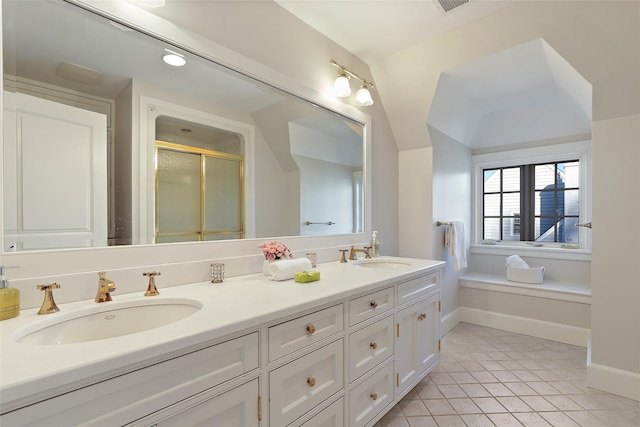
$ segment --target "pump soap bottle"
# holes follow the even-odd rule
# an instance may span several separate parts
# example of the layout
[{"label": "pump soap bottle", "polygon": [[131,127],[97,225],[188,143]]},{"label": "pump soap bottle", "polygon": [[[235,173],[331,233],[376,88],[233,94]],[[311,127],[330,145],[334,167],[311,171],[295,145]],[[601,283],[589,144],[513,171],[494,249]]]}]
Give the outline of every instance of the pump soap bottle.
[{"label": "pump soap bottle", "polygon": [[374,257],[380,256],[380,243],[377,238],[377,231],[373,231],[370,243],[371,251],[372,251],[371,256]]},{"label": "pump soap bottle", "polygon": [[10,319],[19,315],[20,311],[20,300],[19,289],[9,287],[9,283],[5,276],[4,270],[7,268],[14,268],[12,267],[8,267],[0,266],[0,320]]}]

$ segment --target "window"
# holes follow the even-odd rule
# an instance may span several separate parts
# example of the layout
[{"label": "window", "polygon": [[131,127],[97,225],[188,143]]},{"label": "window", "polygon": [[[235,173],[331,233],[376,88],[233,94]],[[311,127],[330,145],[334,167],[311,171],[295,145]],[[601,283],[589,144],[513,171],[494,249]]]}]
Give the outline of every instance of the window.
[{"label": "window", "polygon": [[585,229],[576,225],[590,220],[590,142],[582,142],[501,152],[474,156],[475,172],[475,196],[474,242],[479,244],[518,245],[550,248],[566,246],[590,249],[590,236]]},{"label": "window", "polygon": [[540,242],[579,243],[577,224],[579,216],[579,179],[580,163],[578,159],[566,162],[554,162],[538,164],[530,164],[500,168],[483,168],[483,239],[506,241],[510,240]]}]

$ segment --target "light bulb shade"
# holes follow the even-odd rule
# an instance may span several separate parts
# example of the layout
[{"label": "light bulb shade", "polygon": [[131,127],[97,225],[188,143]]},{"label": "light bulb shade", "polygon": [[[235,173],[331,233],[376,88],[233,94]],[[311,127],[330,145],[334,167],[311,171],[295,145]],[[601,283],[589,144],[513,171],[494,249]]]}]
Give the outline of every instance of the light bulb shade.
[{"label": "light bulb shade", "polygon": [[370,92],[367,88],[363,86],[356,92],[355,97],[356,104],[362,106],[369,106],[373,104],[373,100],[371,96]]},{"label": "light bulb shade", "polygon": [[351,94],[351,90],[348,78],[343,75],[339,75],[336,79],[334,83],[334,94],[338,97],[346,97]]}]

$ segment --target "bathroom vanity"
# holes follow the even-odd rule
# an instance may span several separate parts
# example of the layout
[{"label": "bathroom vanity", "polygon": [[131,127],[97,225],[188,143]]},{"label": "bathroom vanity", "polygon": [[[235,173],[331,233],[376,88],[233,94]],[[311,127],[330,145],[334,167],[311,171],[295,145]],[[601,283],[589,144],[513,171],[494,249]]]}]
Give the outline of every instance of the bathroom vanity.
[{"label": "bathroom vanity", "polygon": [[[309,283],[275,282],[260,274],[234,277],[219,284],[205,282],[162,289],[159,296],[145,297],[141,294],[114,295],[112,302],[98,304],[92,300],[63,304],[59,313],[37,317],[35,309],[23,311],[19,317],[0,323],[2,352],[0,424],[4,426],[86,425],[187,426],[201,423],[218,426],[372,426],[438,363],[440,340],[440,303],[439,274],[444,262],[386,257],[347,263],[331,262],[318,265],[322,280]],[[58,328],[62,320],[78,324],[75,312],[117,318],[120,309],[135,310],[144,305],[147,311],[129,323],[154,321],[153,307],[190,304],[192,311],[182,319],[136,333],[95,340],[70,337],[71,342],[58,344],[29,339],[45,326]],[[58,331],[62,340],[71,335]],[[116,311],[104,311],[110,304]]]}]

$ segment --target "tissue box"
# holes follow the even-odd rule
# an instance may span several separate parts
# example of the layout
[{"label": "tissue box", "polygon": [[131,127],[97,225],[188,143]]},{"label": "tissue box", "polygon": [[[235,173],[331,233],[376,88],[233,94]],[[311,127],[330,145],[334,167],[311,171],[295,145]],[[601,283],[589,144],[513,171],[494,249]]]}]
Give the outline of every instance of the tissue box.
[{"label": "tissue box", "polygon": [[506,272],[507,280],[515,282],[525,283],[532,284],[541,284],[543,281],[544,267],[536,267],[532,266],[528,268],[515,267],[509,266],[505,266]]},{"label": "tissue box", "polygon": [[311,270],[306,270],[308,271],[296,272],[294,275],[294,280],[297,282],[302,283],[306,283],[314,281],[320,280],[320,273],[319,271]]}]

